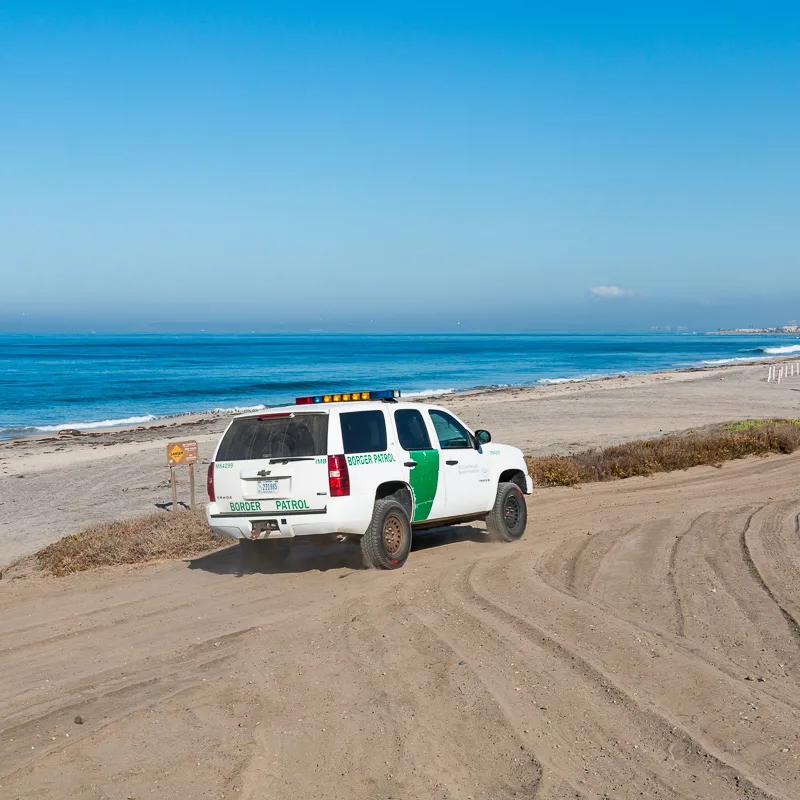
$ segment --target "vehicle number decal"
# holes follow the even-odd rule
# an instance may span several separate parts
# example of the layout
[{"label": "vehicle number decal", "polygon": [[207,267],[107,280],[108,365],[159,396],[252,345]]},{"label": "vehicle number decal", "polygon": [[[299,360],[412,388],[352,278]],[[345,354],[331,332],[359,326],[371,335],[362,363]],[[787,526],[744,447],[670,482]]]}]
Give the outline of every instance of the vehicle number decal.
[{"label": "vehicle number decal", "polygon": [[226,469],[233,468],[234,464],[233,462],[215,462],[215,469]]}]

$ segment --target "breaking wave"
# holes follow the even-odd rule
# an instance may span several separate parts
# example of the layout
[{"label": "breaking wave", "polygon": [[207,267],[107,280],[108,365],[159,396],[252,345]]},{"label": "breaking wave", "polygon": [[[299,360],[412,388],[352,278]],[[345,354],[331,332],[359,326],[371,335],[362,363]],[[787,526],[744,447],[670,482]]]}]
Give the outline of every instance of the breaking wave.
[{"label": "breaking wave", "polygon": [[773,355],[783,355],[795,353],[800,353],[800,344],[795,345],[777,346],[760,348],[760,351],[766,354]]},{"label": "breaking wave", "polygon": [[580,377],[574,378],[542,378],[537,380],[536,383],[542,385],[557,385],[576,382],[582,382],[588,380],[588,378]]},{"label": "breaking wave", "polygon": [[570,377],[548,378],[537,379],[536,384],[545,386],[566,384],[598,380],[611,377],[620,377],[635,374],[629,371],[621,371],[617,372],[604,374],[591,374],[582,376]]},{"label": "breaking wave", "polygon": [[205,412],[190,412],[192,415],[197,414],[209,413],[216,414],[240,414],[266,410],[267,406],[263,404],[259,404],[251,406],[238,406],[219,408],[215,408]]},{"label": "breaking wave", "polygon": [[160,419],[157,416],[150,414],[143,416],[135,416],[124,418],[90,422],[64,423],[56,425],[32,426],[29,430],[44,432],[56,432],[60,430],[67,429],[87,430],[97,428],[126,426],[150,422]]},{"label": "breaking wave", "polygon": [[736,357],[720,359],[707,360],[703,360],[697,363],[701,366],[718,366],[729,365],[739,363],[748,363],[764,361],[764,357],[753,356],[755,357]]},{"label": "breaking wave", "polygon": [[452,388],[446,388],[442,389],[432,389],[413,391],[401,391],[401,397],[412,398],[418,398],[433,397],[441,395],[447,395],[456,392],[456,389]]}]

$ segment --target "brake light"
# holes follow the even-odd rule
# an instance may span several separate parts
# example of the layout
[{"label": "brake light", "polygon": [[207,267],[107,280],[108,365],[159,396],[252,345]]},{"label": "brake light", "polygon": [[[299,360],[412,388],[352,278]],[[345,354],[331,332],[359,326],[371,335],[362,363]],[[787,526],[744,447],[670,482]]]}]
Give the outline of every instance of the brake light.
[{"label": "brake light", "polygon": [[207,491],[210,503],[216,501],[215,493],[214,480],[214,463],[213,461],[209,463],[207,478]]},{"label": "brake light", "polygon": [[350,485],[349,470],[345,455],[328,455],[329,482],[330,497],[350,496]]}]

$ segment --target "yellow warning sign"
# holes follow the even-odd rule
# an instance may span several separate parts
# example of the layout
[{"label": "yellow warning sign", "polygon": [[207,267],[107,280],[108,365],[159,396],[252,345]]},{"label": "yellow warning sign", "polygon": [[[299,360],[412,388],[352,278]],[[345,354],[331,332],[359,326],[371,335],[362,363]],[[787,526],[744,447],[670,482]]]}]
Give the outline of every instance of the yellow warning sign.
[{"label": "yellow warning sign", "polygon": [[172,442],[167,445],[167,454],[169,466],[187,465],[196,463],[198,459],[198,445],[196,441],[186,441],[182,442]]}]

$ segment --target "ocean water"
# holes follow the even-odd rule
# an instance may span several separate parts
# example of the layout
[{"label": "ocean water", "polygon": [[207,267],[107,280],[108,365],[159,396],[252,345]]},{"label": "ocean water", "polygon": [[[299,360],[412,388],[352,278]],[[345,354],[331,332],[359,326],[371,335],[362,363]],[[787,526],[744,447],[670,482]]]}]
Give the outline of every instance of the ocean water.
[{"label": "ocean water", "polygon": [[141,422],[189,412],[255,408],[291,402],[298,396],[338,390],[401,389],[405,394],[421,395],[479,387],[534,385],[612,375],[652,372],[665,369],[729,363],[800,354],[800,338],[773,336],[529,334],[377,335],[284,335],[252,334],[222,335],[4,335],[0,335],[0,439],[67,428],[88,429]]}]

